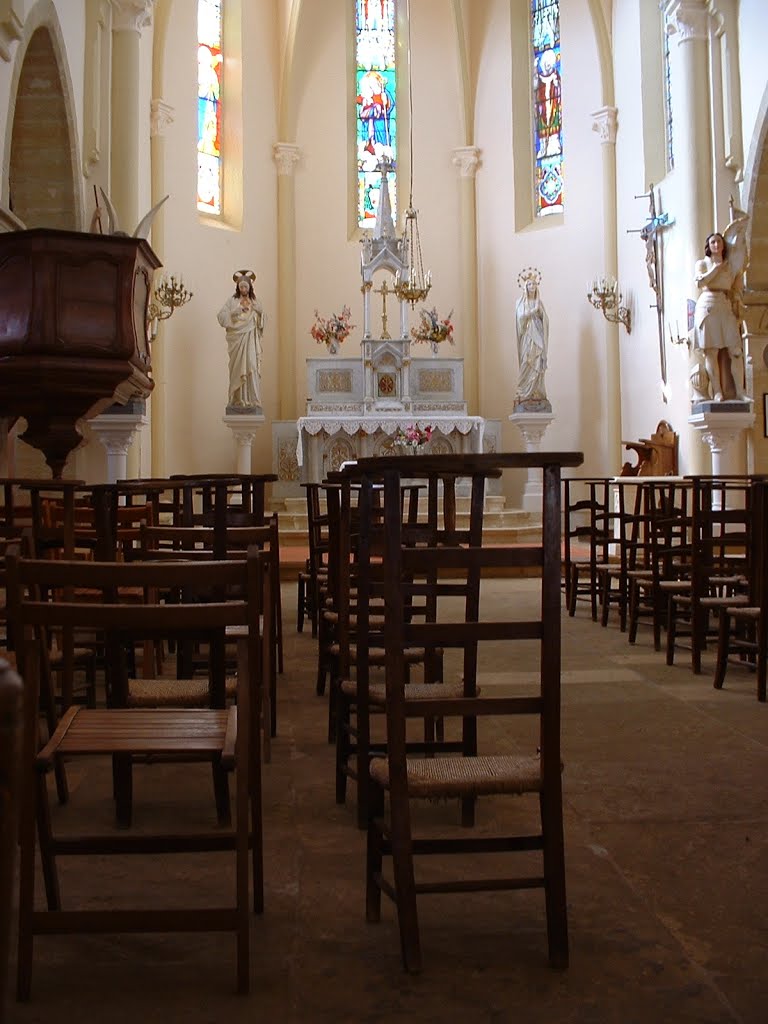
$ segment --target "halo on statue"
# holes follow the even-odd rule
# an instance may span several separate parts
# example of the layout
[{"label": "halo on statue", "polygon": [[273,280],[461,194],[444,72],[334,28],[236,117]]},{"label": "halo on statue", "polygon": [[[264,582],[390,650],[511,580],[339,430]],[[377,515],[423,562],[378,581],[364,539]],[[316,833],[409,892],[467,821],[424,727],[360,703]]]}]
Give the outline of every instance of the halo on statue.
[{"label": "halo on statue", "polygon": [[232,279],[237,284],[241,278],[245,278],[249,280],[252,285],[256,278],[256,274],[251,270],[244,269],[234,272]]},{"label": "halo on statue", "polygon": [[524,287],[528,280],[533,281],[536,285],[538,287],[541,281],[541,273],[536,267],[527,267],[520,272],[517,278],[517,282],[519,286]]}]

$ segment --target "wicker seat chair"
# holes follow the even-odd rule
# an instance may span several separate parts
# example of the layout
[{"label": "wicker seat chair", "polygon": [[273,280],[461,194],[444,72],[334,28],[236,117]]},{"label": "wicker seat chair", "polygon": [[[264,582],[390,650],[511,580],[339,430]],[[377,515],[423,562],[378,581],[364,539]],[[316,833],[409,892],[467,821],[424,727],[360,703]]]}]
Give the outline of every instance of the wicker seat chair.
[{"label": "wicker seat chair", "polygon": [[[238,989],[244,993],[249,987],[249,859],[253,879],[252,906],[257,912],[263,908],[263,886],[259,728],[254,719],[259,703],[261,648],[258,630],[250,630],[240,643],[237,706],[226,709],[117,708],[92,709],[75,706],[67,711],[41,750],[38,738],[37,694],[47,671],[46,631],[64,624],[101,630],[105,636],[107,690],[124,689],[126,681],[126,643],[142,636],[220,637],[227,627],[245,627],[258,619],[264,598],[262,556],[254,549],[246,559],[225,561],[108,563],[30,560],[8,555],[8,584],[11,618],[20,641],[17,647],[19,670],[30,692],[25,704],[19,915],[18,997],[26,1000],[30,996],[34,937],[45,934],[166,931],[231,931],[236,936]],[[100,757],[108,760],[92,762],[95,773],[111,759],[119,821],[121,804],[130,803],[130,766],[134,758],[185,758],[210,761],[221,773],[236,771],[235,828],[203,828],[192,832],[187,821],[177,831],[166,818],[162,834],[137,833],[121,828],[82,835],[54,834],[48,804],[47,773],[57,758]],[[63,910],[56,860],[65,856],[192,853],[205,851],[231,851],[236,882],[233,902],[218,906],[197,906],[193,897],[187,905]],[[176,605],[150,600],[145,604],[119,602],[121,588],[145,587],[149,595],[174,587],[201,589],[205,582],[219,600]],[[75,586],[87,587],[93,599],[47,601],[38,599],[45,590],[63,592]],[[36,847],[39,847],[47,909],[35,908]],[[240,599],[224,599],[230,588],[238,588]]]},{"label": "wicker seat chair", "polygon": [[[387,658],[385,666],[387,741],[386,757],[371,760],[370,772],[373,785],[368,833],[366,911],[369,922],[380,921],[382,891],[396,902],[404,967],[414,973],[422,967],[416,898],[418,894],[544,888],[550,965],[563,968],[569,963],[562,811],[560,739],[560,659],[561,467],[580,465],[581,453],[527,455],[501,453],[471,456],[424,456],[423,472],[450,470],[473,479],[473,488],[481,487],[487,474],[504,468],[543,468],[543,527],[541,543],[516,547],[484,547],[481,540],[464,545],[433,547],[405,546],[399,504],[399,476],[413,473],[412,460],[398,458],[362,460],[357,465],[363,476],[384,478],[384,580],[387,615],[383,631]],[[492,835],[414,833],[414,800],[440,801],[453,798],[465,800],[511,794],[530,794],[539,813],[539,826]],[[468,756],[408,757],[406,719],[426,715],[459,717],[463,733],[476,731],[479,717],[518,715],[516,735],[528,721],[528,741],[519,747],[504,741],[496,751]],[[457,651],[462,663],[463,697],[410,702],[406,699],[403,649],[419,644],[436,644]],[[535,566],[541,570],[540,613],[532,619],[493,621],[483,617],[481,578],[489,571]],[[530,693],[478,697],[477,686],[485,644],[505,645],[527,640],[537,642],[540,671]],[[489,878],[462,877],[416,878],[414,859],[438,853],[507,853],[541,851],[541,865],[528,872]],[[408,615],[408,602],[422,579],[438,599],[436,621],[415,621]],[[461,600],[463,617],[450,614],[453,576],[469,581]],[[383,857],[392,857],[392,878],[384,872]]]}]

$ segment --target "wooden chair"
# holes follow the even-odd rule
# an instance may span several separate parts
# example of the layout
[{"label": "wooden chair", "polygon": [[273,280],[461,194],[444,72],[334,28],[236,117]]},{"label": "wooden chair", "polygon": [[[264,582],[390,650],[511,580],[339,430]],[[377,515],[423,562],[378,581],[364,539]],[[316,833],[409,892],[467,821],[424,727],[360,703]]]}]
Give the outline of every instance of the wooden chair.
[{"label": "wooden chair", "polygon": [[745,603],[727,602],[719,611],[717,658],[713,685],[717,689],[723,689],[728,666],[733,656],[738,656],[739,663],[756,672],[758,702],[766,702],[768,671],[768,481],[758,480],[751,484],[751,553],[749,579],[740,600]]},{"label": "wooden chair", "polygon": [[642,485],[642,512],[640,516],[640,527],[642,551],[639,568],[629,570],[627,574],[628,622],[628,641],[634,645],[641,620],[651,624],[655,651],[661,650],[661,636],[667,622],[667,600],[669,593],[682,589],[687,591],[691,557],[690,535],[692,522],[689,512],[690,482],[670,480],[645,480]]},{"label": "wooden chair", "polygon": [[[371,678],[386,665],[386,653],[382,632],[384,622],[382,509],[371,481],[354,485],[360,496],[353,515],[352,495],[354,468],[344,476],[329,500],[330,526],[335,562],[332,577],[336,585],[332,592],[335,617],[337,664],[331,692],[335,694],[336,800],[341,805],[346,799],[348,778],[356,783],[358,828],[367,828],[370,784],[369,765],[370,758],[385,751],[385,744],[371,742],[371,714],[383,712],[385,701],[384,683]],[[438,528],[437,488],[441,486],[445,505],[455,509],[455,477],[431,477],[429,510],[424,522],[418,522],[417,487],[401,494],[401,512],[407,543],[439,544],[449,532],[455,537],[455,521]],[[442,683],[442,650],[432,644],[409,647],[402,653],[409,675],[407,690],[409,701],[434,694],[434,686]],[[432,716],[424,716],[424,739],[408,743],[409,754],[433,755],[444,750],[471,750],[460,742],[446,743]],[[435,599],[423,594],[424,601],[409,601],[408,616],[430,618]],[[482,501],[473,503],[471,519],[478,535],[482,528]],[[421,666],[423,681],[413,681],[412,672]],[[367,636],[367,643],[358,643],[358,635]],[[448,694],[449,686],[440,685],[441,693]]]},{"label": "wooden chair", "polygon": [[21,763],[22,682],[6,660],[0,658],[0,1024],[4,1024],[6,1017],[8,967],[13,900],[12,896],[18,831],[18,797],[20,785]]},{"label": "wooden chair", "polygon": [[299,573],[298,586],[297,631],[302,632],[305,615],[310,617],[313,637],[318,635],[318,622],[321,604],[321,589],[327,581],[328,535],[328,514],[322,511],[320,498],[321,485],[317,483],[303,483],[306,496],[309,552],[304,570]]},{"label": "wooden chair", "polygon": [[[581,464],[581,453],[523,455],[499,453],[494,455],[423,457],[425,473],[431,463],[477,479],[499,468],[543,468],[543,523],[541,544],[486,548],[479,544],[433,547],[404,546],[399,500],[399,475],[412,473],[409,458],[359,460],[358,467],[363,475],[381,475],[384,481],[386,622],[385,626],[387,757],[373,760],[369,769],[374,786],[368,832],[366,909],[369,922],[379,921],[382,891],[396,902],[404,967],[414,973],[422,968],[416,897],[420,893],[501,890],[538,887],[545,891],[549,955],[551,966],[568,966],[568,943],[562,810],[560,736],[560,663],[561,467]],[[494,715],[530,716],[529,747],[521,750],[500,749],[496,754],[416,759],[406,757],[406,718],[427,713],[439,717],[455,715],[476,729],[478,717]],[[436,800],[531,793],[539,808],[540,828],[501,835],[413,835],[411,801],[418,798]],[[486,643],[505,644],[523,640],[538,641],[540,671],[530,693],[512,696],[477,696],[478,652]],[[464,697],[407,702],[403,649],[425,642],[459,650],[463,660]],[[481,615],[481,577],[488,571],[516,566],[537,567],[542,571],[540,615],[532,620],[493,621]],[[541,866],[529,873],[491,878],[466,878],[415,881],[414,857],[424,854],[527,852],[541,850]],[[447,575],[466,576],[470,584],[463,599],[464,622],[445,616],[439,591],[437,620],[423,623],[410,620],[407,611],[409,581],[437,573],[438,583]],[[384,876],[383,857],[392,856],[392,880]],[[389,798],[389,816],[384,815],[385,793]]]},{"label": "wooden chair", "polygon": [[699,675],[702,670],[702,654],[710,640],[717,636],[717,626],[712,626],[712,617],[729,605],[748,604],[747,583],[751,571],[752,541],[752,515],[750,507],[750,481],[745,478],[693,477],[692,484],[690,583],[688,587],[674,587],[668,595],[666,662],[673,665],[676,648],[683,645],[690,646],[692,671]]},{"label": "wooden chair", "polygon": [[[609,567],[612,548],[611,528],[613,520],[610,507],[610,478],[598,477],[594,478],[567,478],[563,480],[563,580],[566,607],[571,618],[575,615],[577,601],[582,597],[589,601],[593,621],[597,621],[599,602],[599,566]],[[587,549],[585,553],[577,550],[580,546]]]},{"label": "wooden chair", "polygon": [[[264,595],[262,556],[254,551],[244,560],[193,562],[88,563],[24,559],[8,555],[8,582],[11,614],[18,637],[18,663],[26,687],[22,797],[18,995],[21,1000],[30,996],[34,937],[43,934],[167,931],[231,931],[236,934],[238,990],[245,993],[249,985],[249,844],[253,886],[253,909],[263,908],[261,777],[258,723],[253,720],[258,707],[262,653],[258,631],[252,629],[240,643],[237,706],[226,709],[115,708],[99,709],[71,707],[40,749],[36,698],[46,671],[45,631],[65,625],[103,630],[107,652],[106,683],[110,690],[125,687],[125,642],[140,636],[190,635],[215,639],[228,627],[246,627],[260,617]],[[198,760],[209,760],[223,771],[236,770],[236,823],[233,830],[174,831],[169,826],[163,834],[134,834],[123,829],[74,837],[53,835],[45,776],[57,757],[111,755],[118,802],[131,794],[122,792],[131,778],[121,769],[135,757],[158,758],[183,755]],[[72,855],[149,854],[156,856],[206,851],[233,851],[236,888],[233,903],[222,906],[145,907],[129,910],[63,910],[56,865],[57,857]],[[201,577],[221,598],[214,602],[176,605],[149,601],[143,605],[119,603],[121,588],[146,587],[148,595],[173,587],[202,589]],[[91,590],[93,601],[39,601],[41,591],[64,591],[76,585]],[[46,909],[35,909],[36,830],[46,894]],[[225,600],[229,589],[238,588],[240,600]]]}]

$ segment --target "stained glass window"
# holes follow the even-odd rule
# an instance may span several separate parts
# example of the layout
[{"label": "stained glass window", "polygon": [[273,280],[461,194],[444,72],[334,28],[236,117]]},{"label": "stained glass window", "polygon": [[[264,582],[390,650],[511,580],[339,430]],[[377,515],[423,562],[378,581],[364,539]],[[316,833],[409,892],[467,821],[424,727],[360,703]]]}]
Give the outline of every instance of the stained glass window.
[{"label": "stained glass window", "polygon": [[222,0],[198,0],[198,156],[197,205],[199,211],[215,215],[221,214],[221,138],[222,122],[221,93],[223,62],[222,45]]},{"label": "stained glass window", "polygon": [[[355,46],[356,68],[356,133],[358,206],[358,225],[363,228],[373,228],[378,206],[380,186],[379,163],[385,157],[396,169],[397,147],[396,69],[396,0],[356,0]],[[396,215],[396,176],[393,172],[388,178],[393,215]]]},{"label": "stained glass window", "polygon": [[531,20],[534,144],[535,214],[539,216],[563,212],[563,153],[560,30],[560,0],[531,0]]}]

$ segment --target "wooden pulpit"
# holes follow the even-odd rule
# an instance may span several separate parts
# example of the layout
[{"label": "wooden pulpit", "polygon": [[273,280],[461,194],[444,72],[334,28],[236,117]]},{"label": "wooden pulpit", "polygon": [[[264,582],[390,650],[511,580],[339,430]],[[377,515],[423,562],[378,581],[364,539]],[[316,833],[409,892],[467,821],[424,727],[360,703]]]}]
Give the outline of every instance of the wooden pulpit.
[{"label": "wooden pulpit", "polygon": [[148,397],[153,387],[146,320],[154,270],[162,264],[145,239],[116,235],[104,235],[39,228],[0,234],[0,418],[25,418],[27,427],[21,439],[42,451],[55,479],[61,477],[69,453],[83,441],[77,422],[94,416],[113,403]]}]

